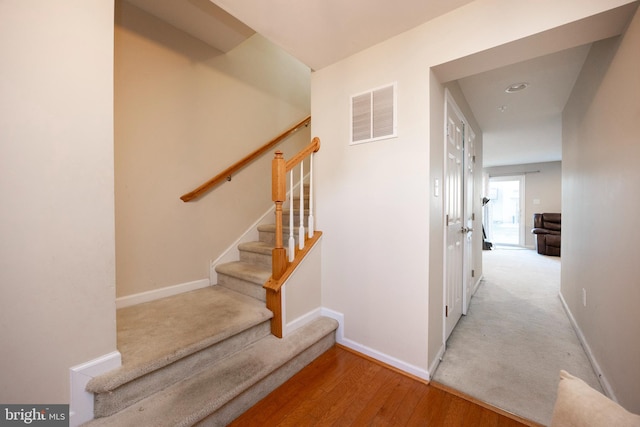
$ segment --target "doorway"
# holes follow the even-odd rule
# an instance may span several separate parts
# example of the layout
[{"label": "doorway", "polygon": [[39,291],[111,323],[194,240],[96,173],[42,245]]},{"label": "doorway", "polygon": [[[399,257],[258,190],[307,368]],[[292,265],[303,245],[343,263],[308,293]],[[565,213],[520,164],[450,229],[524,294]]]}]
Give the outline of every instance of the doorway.
[{"label": "doorway", "polygon": [[525,178],[524,175],[513,175],[511,176],[489,177],[489,186],[488,197],[491,201],[487,205],[487,214],[485,218],[485,229],[488,238],[494,245],[515,246],[525,246],[525,238],[524,229],[525,225],[524,214],[525,210],[524,201]]}]

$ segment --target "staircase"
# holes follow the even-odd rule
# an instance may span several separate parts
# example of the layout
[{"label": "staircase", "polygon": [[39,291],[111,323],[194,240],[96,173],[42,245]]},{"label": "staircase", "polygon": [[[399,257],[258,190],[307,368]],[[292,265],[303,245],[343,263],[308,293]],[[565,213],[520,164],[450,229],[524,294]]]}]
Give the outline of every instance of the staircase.
[{"label": "staircase", "polygon": [[[280,340],[270,333],[271,312],[265,306],[265,291],[262,286],[271,274],[271,251],[273,247],[275,226],[264,225],[259,227],[259,241],[239,244],[239,260],[217,266],[218,285],[118,310],[117,314],[118,346],[123,363],[120,368],[91,380],[86,389],[94,394],[94,418],[86,426],[224,426],[280,385],[334,344],[337,321],[321,317]],[[288,227],[284,227],[284,237],[288,239]]]}]

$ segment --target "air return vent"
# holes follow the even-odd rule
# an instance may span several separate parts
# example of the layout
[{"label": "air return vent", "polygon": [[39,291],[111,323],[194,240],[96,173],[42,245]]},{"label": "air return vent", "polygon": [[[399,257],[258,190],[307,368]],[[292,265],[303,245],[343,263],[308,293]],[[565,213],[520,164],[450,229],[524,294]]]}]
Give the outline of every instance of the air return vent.
[{"label": "air return vent", "polygon": [[352,121],[351,144],[356,144],[368,142],[394,137],[396,136],[396,83],[359,94],[351,97],[351,113]]}]

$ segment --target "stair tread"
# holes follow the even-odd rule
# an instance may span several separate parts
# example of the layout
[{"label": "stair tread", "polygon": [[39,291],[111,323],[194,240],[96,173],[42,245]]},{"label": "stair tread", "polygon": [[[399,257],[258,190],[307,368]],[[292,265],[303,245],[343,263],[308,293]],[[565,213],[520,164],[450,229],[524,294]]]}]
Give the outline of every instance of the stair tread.
[{"label": "stair tread", "polygon": [[[289,215],[291,211],[289,208],[283,208],[282,213],[283,211],[283,215]],[[294,207],[293,211],[295,215],[296,214],[299,215],[300,211],[299,207]],[[307,208],[304,209],[304,214],[307,215],[309,214],[309,209]]]},{"label": "stair tread", "polygon": [[[292,209],[291,208],[290,204],[284,204],[282,207],[283,212],[288,212]],[[298,203],[294,203],[293,206],[293,210],[297,212],[301,211],[300,210],[300,204]],[[306,206],[306,204],[303,208],[305,212],[309,212],[310,211],[309,206]]]},{"label": "stair tread", "polygon": [[253,326],[269,320],[273,314],[260,301],[219,286],[212,286],[117,310],[118,349],[122,356],[122,367],[92,379],[86,388],[93,392],[103,392],[108,391],[143,375],[168,365],[180,359],[224,340]]},{"label": "stair tread", "polygon": [[[276,225],[274,224],[263,224],[265,225],[260,225],[257,227],[259,232],[268,232],[275,233]],[[288,222],[282,225],[283,233],[286,237],[288,237],[289,231],[289,227]],[[294,230],[297,232],[299,228],[299,226],[294,226]]]},{"label": "stair tread", "polygon": [[234,261],[227,263],[221,264],[215,267],[216,272],[248,280],[261,285],[267,281],[271,275],[272,271],[266,267],[242,261]]},{"label": "stair tread", "polygon": [[86,424],[90,426],[134,426],[143,425],[166,426],[190,426],[210,415],[229,401],[261,380],[337,328],[337,321],[322,317],[302,327],[283,339],[269,336],[258,341],[229,357],[149,397],[110,417],[96,419]]}]

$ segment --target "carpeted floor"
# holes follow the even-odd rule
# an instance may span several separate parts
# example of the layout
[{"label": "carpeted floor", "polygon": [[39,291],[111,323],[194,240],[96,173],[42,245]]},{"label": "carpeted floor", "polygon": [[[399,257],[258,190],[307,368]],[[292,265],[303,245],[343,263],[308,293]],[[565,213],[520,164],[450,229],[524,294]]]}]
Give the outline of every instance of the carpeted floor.
[{"label": "carpeted floor", "polygon": [[539,255],[533,250],[500,248],[483,252],[483,279],[471,302],[467,315],[462,317],[449,339],[444,357],[432,380],[457,389],[474,397],[520,416],[545,425],[549,424],[555,400],[560,369],[563,369],[581,378],[597,390],[601,390],[598,380],[562,306],[559,296],[561,267],[559,258]]}]

